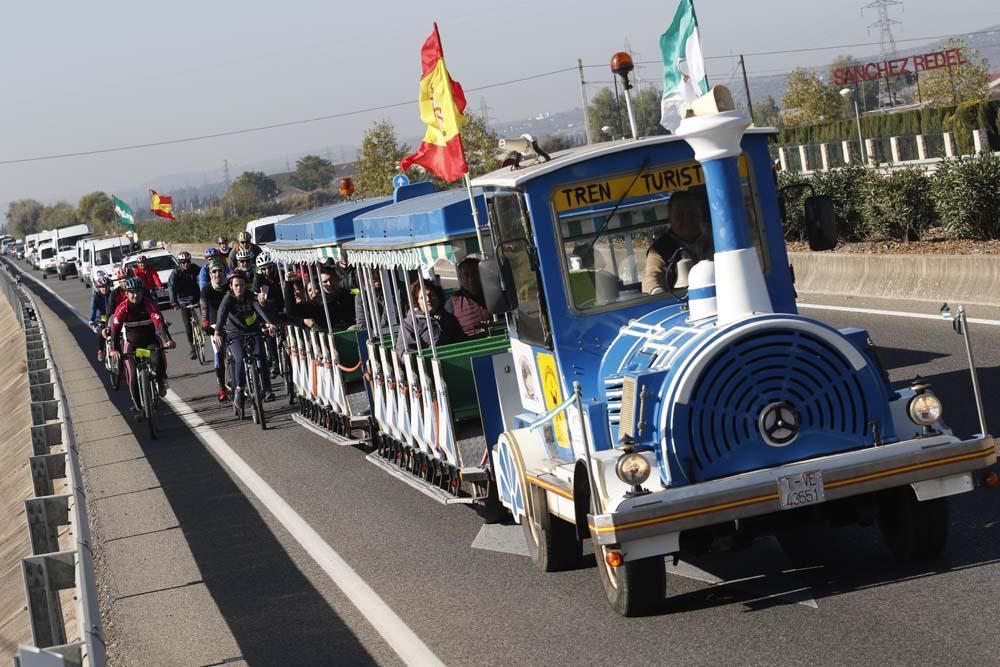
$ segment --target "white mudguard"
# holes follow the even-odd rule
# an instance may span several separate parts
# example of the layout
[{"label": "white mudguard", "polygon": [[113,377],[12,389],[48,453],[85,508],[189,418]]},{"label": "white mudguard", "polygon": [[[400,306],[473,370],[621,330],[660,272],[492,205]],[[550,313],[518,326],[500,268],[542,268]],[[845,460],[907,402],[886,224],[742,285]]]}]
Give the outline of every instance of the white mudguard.
[{"label": "white mudguard", "polygon": [[432,366],[438,402],[438,446],[446,452],[449,463],[461,467],[462,463],[457,454],[453,428],[453,422],[447,392],[447,387],[444,381],[439,359],[432,359]]},{"label": "white mudguard", "polygon": [[349,405],[346,397],[346,393],[344,375],[340,368],[340,360],[336,349],[335,340],[333,334],[327,333],[326,337],[330,355],[331,399],[336,413],[342,415],[349,416],[350,412]]},{"label": "white mudguard", "polygon": [[423,439],[423,429],[420,390],[419,378],[416,374],[414,367],[415,352],[406,352],[403,358],[403,363],[408,389],[406,396],[408,400],[409,418],[411,440],[422,452],[430,454],[430,449]]},{"label": "white mudguard", "polygon": [[396,382],[394,386],[395,390],[397,415],[397,427],[400,432],[400,441],[412,446],[414,442],[409,423],[409,410],[407,393],[403,391],[403,385],[406,381],[406,377],[401,362],[399,355],[394,352],[392,355],[392,360]]},{"label": "white mudguard", "polygon": [[422,412],[424,416],[422,439],[429,446],[432,456],[436,459],[441,459],[441,453],[437,446],[437,415],[438,411],[435,388],[430,374],[427,369],[425,357],[417,357],[416,361],[420,384],[422,392]]},{"label": "white mudguard", "polygon": [[384,347],[380,347],[379,351],[381,358],[381,362],[384,378],[385,404],[385,421],[388,432],[394,439],[401,441],[401,434],[397,425],[397,419],[395,385],[395,378],[392,365],[389,362],[388,355],[392,355],[392,351],[387,351]]},{"label": "white mudguard", "polygon": [[[368,357],[370,381],[369,382],[371,389],[373,403],[372,408],[372,413],[380,431],[388,431],[385,420],[385,406],[384,375],[376,348],[370,338],[366,343],[368,351]],[[377,347],[381,348],[381,344]]]}]

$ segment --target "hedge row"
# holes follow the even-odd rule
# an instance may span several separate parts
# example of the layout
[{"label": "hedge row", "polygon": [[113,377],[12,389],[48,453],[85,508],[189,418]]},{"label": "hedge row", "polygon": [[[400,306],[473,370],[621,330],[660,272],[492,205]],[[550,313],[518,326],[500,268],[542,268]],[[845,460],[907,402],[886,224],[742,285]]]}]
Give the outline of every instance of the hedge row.
[{"label": "hedge row", "polygon": [[[864,136],[870,138],[884,138],[896,136],[930,135],[952,132],[959,153],[971,153],[973,149],[972,129],[984,129],[992,151],[1000,150],[1000,99],[984,102],[970,102],[948,107],[929,107],[894,113],[862,115],[861,122]],[[855,141],[857,137],[856,119],[851,118],[843,120],[785,129],[778,134],[777,141],[781,146],[848,141]]]},{"label": "hedge row", "polygon": [[[800,183],[810,183],[818,193],[831,196],[836,210],[840,237],[844,241],[881,240],[916,241],[931,227],[942,227],[952,239],[1000,239],[1000,157],[988,152],[974,156],[941,161],[936,171],[930,172],[918,167],[889,171],[856,165],[815,173],[811,177],[792,172],[779,172],[779,187]],[[805,240],[802,206],[789,200],[785,220],[785,236],[787,240]]]},{"label": "hedge row", "polygon": [[214,245],[216,237],[225,236],[231,240],[235,239],[239,232],[244,230],[248,221],[259,216],[250,216],[239,218],[223,218],[181,213],[176,221],[158,219],[139,221],[137,225],[137,232],[140,239],[154,239],[158,241],[180,243],[204,243]]}]

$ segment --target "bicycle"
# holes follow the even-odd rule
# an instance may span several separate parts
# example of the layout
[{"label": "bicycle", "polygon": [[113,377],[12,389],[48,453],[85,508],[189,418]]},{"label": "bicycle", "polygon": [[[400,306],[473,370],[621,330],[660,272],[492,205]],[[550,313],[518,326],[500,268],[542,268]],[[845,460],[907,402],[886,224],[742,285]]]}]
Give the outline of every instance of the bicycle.
[{"label": "bicycle", "polygon": [[[113,347],[113,343],[110,336],[104,336],[104,365],[109,377],[109,383],[113,390],[117,391],[120,387],[123,374],[123,364],[119,361],[114,359],[111,353]],[[101,315],[99,327],[106,328],[108,317],[105,315]]]},{"label": "bicycle", "polygon": [[234,366],[235,362],[227,346],[226,361],[226,375],[228,380],[232,380],[231,386],[234,399],[233,406],[234,416],[241,420],[245,419],[245,411],[247,398],[251,405],[252,419],[255,424],[259,424],[262,430],[266,430],[266,415],[264,409],[264,375],[265,371],[263,359],[256,352],[256,336],[263,335],[258,333],[236,335],[229,338],[238,338],[241,344],[244,362],[243,367],[244,371],[242,387],[244,393],[243,400],[238,400],[235,392],[236,386]]},{"label": "bicycle", "polygon": [[139,413],[145,418],[151,439],[157,439],[159,430],[158,417],[158,407],[159,403],[158,382],[155,376],[155,371],[151,365],[152,352],[149,348],[137,347],[127,355],[135,360],[136,368],[136,381],[138,385],[139,405],[137,406]]},{"label": "bicycle", "polygon": [[186,305],[182,307],[185,312],[184,316],[189,317],[192,334],[192,345],[195,349],[198,360],[201,365],[208,363],[209,358],[206,345],[206,339],[199,320],[199,307],[196,305]]}]

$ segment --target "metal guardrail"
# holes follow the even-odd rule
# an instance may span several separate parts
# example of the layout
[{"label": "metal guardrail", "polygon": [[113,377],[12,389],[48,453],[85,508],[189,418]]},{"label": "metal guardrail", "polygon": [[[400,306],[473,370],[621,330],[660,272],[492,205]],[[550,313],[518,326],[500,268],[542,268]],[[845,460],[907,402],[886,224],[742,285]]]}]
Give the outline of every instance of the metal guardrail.
[{"label": "metal guardrail", "polygon": [[[21,646],[13,662],[16,667],[55,666],[105,667],[106,662],[105,645],[96,589],[89,523],[77,451],[67,405],[44,325],[40,320],[34,300],[21,286],[19,270],[4,259],[0,288],[13,309],[25,334],[32,424],[31,435],[33,455],[28,458],[35,496],[24,501],[32,555],[22,559],[22,569],[33,647]],[[79,639],[69,642],[60,592],[74,589]],[[73,541],[71,549],[60,550],[59,529],[67,525]],[[69,493],[54,495],[53,480],[67,479]]]}]

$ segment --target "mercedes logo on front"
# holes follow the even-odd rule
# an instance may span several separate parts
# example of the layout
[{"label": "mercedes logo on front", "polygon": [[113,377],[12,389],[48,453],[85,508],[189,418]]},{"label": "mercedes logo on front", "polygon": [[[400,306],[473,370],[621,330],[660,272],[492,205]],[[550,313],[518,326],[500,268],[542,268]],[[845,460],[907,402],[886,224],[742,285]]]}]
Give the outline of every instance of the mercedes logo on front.
[{"label": "mercedes logo on front", "polygon": [[799,433],[800,425],[799,414],[786,402],[777,402],[768,405],[761,411],[758,423],[761,434],[768,445],[775,447],[783,447],[793,442]]}]

